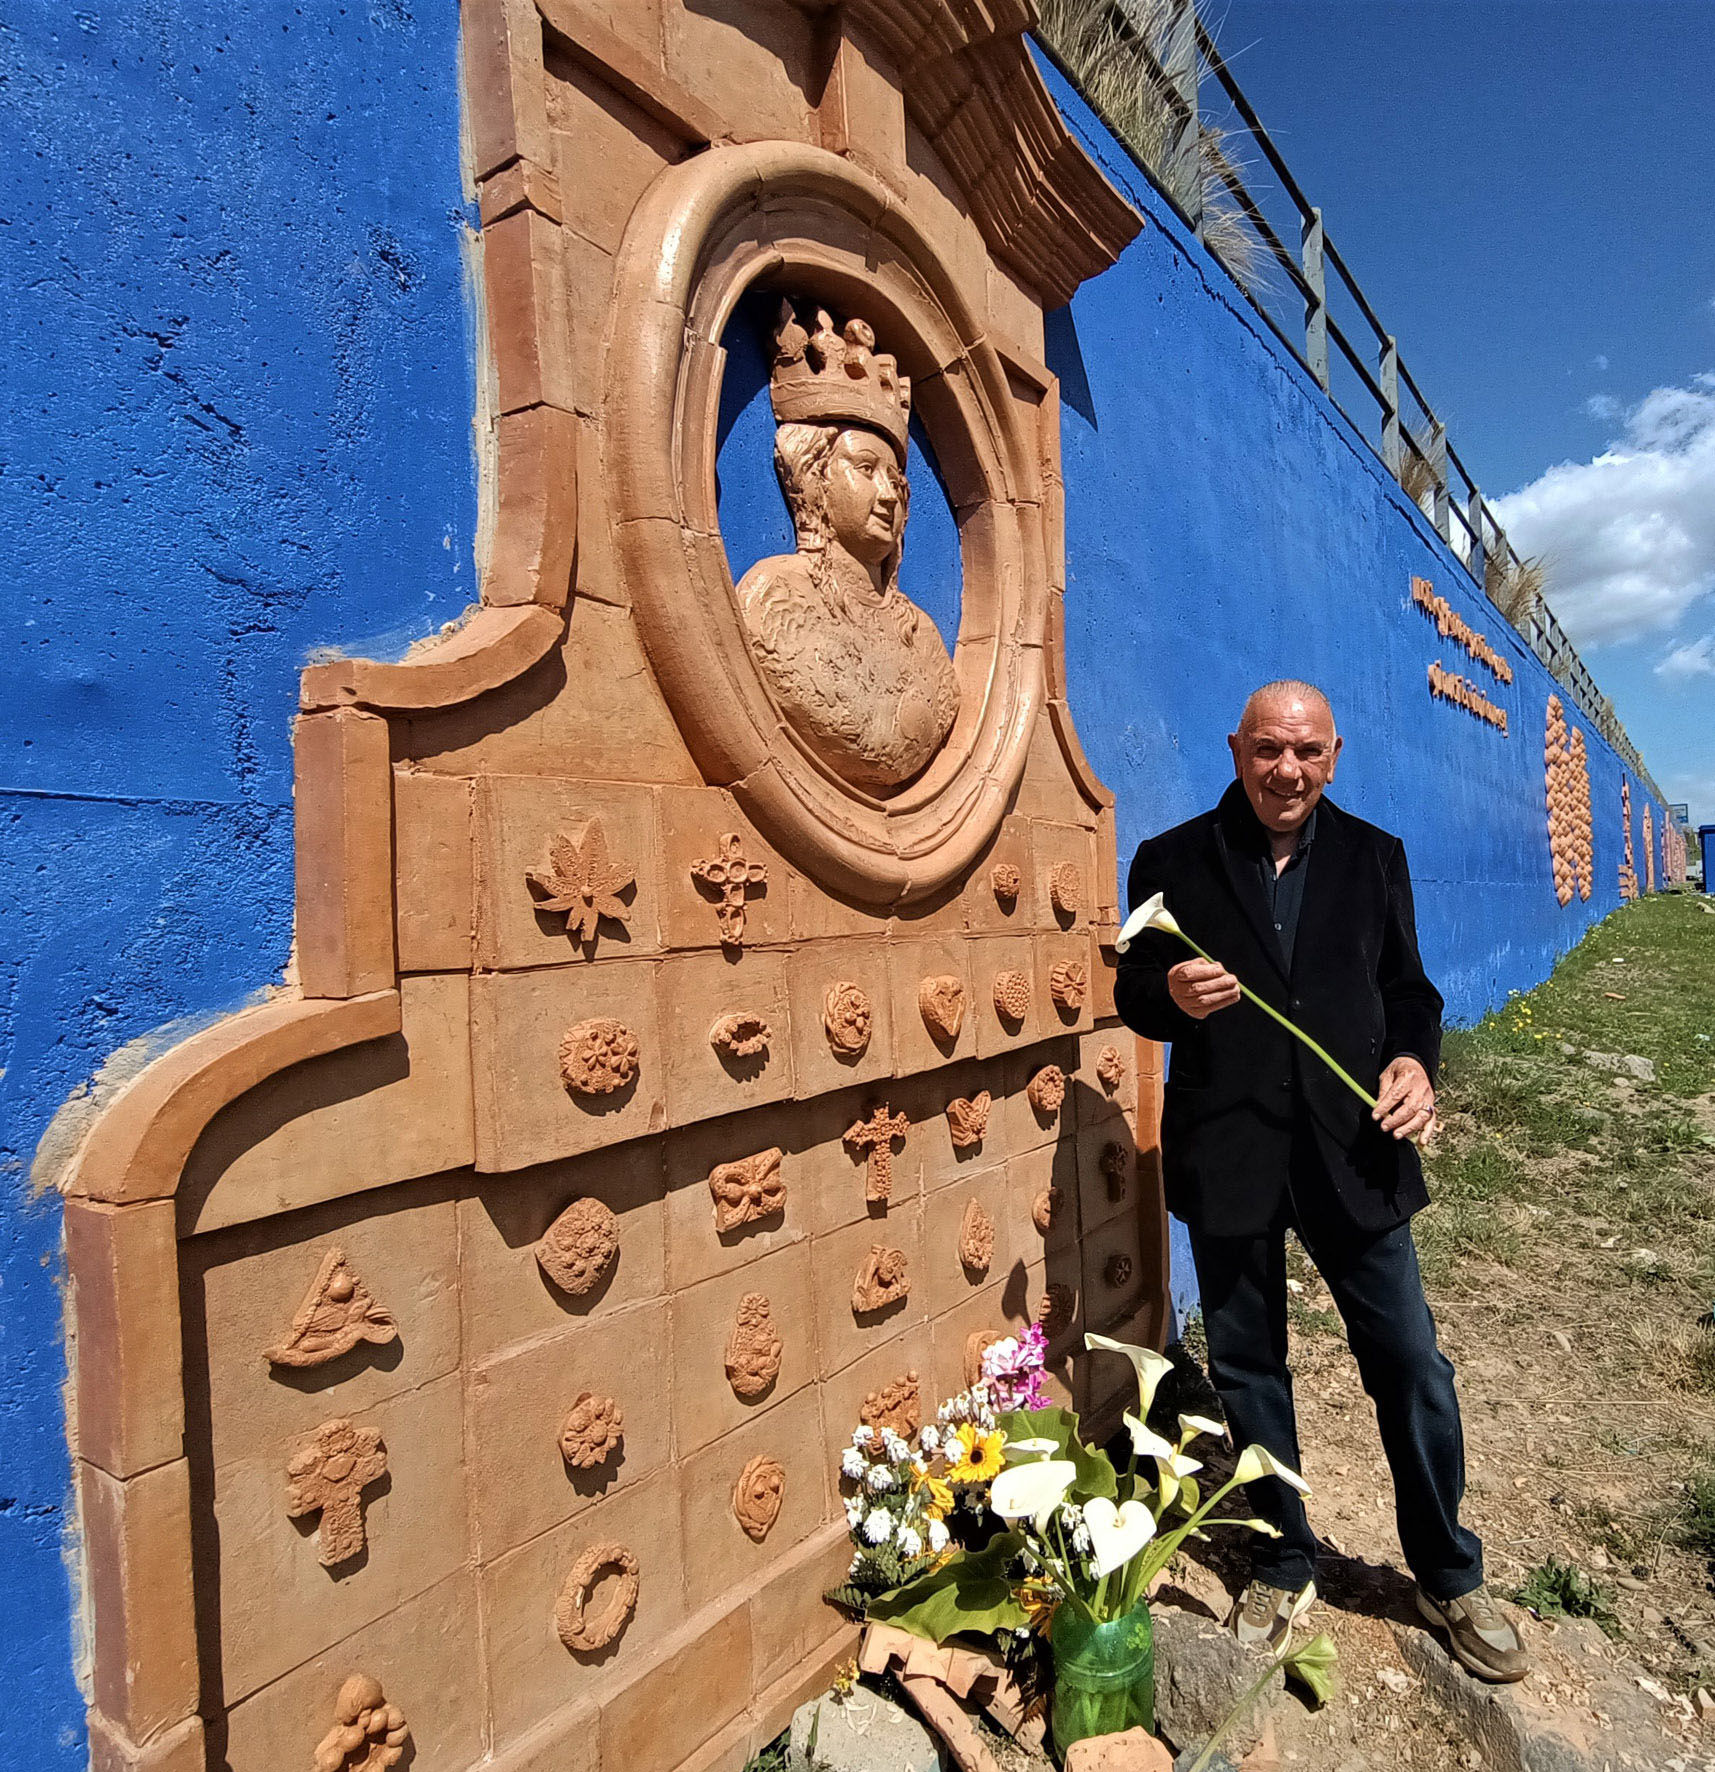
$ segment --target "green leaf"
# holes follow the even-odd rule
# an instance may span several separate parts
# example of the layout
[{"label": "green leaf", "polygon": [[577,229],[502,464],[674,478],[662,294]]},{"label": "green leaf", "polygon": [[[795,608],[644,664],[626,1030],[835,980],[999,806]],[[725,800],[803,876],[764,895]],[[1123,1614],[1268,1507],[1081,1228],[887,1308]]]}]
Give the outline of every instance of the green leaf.
[{"label": "green leaf", "polygon": [[1023,1534],[1008,1531],[997,1536],[980,1552],[958,1552],[944,1565],[869,1603],[867,1617],[892,1624],[939,1644],[960,1633],[991,1635],[1005,1629],[1027,1628],[1030,1619],[1015,1597],[1008,1567],[1023,1548]]},{"label": "green leaf", "polygon": [[1187,1476],[1180,1479],[1178,1501],[1187,1516],[1195,1514],[1201,1504],[1201,1491],[1194,1477]]},{"label": "green leaf", "polygon": [[1335,1672],[1338,1656],[1337,1646],[1327,1633],[1322,1631],[1296,1648],[1288,1650],[1281,1658],[1281,1663],[1288,1677],[1296,1680],[1308,1690],[1318,1707],[1330,1702],[1335,1690]]},{"label": "green leaf", "polygon": [[1070,1460],[1077,1468],[1078,1473],[1069,1491],[1069,1498],[1080,1503],[1099,1496],[1118,1501],[1118,1486],[1113,1466],[1104,1453],[1086,1446],[1079,1437],[1078,1415],[1057,1406],[1033,1411],[1011,1411],[999,1417],[997,1423],[1008,1439],[1041,1438],[1054,1440],[1058,1449],[1055,1456]]}]

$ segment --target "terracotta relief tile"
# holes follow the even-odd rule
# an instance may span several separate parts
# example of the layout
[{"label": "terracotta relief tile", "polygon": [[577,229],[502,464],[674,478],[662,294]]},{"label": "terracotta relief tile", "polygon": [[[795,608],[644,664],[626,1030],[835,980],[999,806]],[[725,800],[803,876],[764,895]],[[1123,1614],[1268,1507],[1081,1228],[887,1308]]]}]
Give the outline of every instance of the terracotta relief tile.
[{"label": "terracotta relief tile", "polygon": [[[469,1472],[478,1561],[487,1562],[585,1510],[604,1497],[649,1477],[668,1462],[671,1439],[671,1385],[667,1359],[666,1305],[650,1303],[574,1324],[475,1365],[469,1378]],[[585,1391],[614,1399],[623,1414],[619,1447],[588,1469],[569,1464],[560,1447],[561,1429],[576,1398]]]},{"label": "terracotta relief tile", "polygon": [[300,1765],[312,1766],[314,1749],[333,1718],[340,1690],[354,1673],[368,1672],[382,1682],[387,1701],[397,1707],[408,1723],[417,1754],[410,1764],[432,1772],[470,1765],[482,1757],[482,1703],[472,1703],[473,1686],[480,1693],[476,1598],[471,1574],[461,1571],[294,1667],[230,1711],[227,1759],[233,1766],[272,1766],[280,1763],[281,1743],[301,1743]]},{"label": "terracotta relief tile", "polygon": [[1123,1215],[1135,1217],[1144,1202],[1137,1152],[1129,1123],[1117,1112],[1102,1120],[1092,1120],[1079,1127],[1076,1140],[1080,1224],[1086,1236],[1107,1220]]},{"label": "terracotta relief tile", "polygon": [[625,1767],[627,1772],[676,1772],[689,1754],[744,1708],[751,1687],[749,1612],[742,1604],[720,1618],[699,1639],[683,1646],[672,1644],[604,1707],[600,1718],[603,1766]]},{"label": "terracotta relief tile", "polygon": [[473,784],[467,779],[399,767],[394,769],[395,885],[399,968],[403,972],[464,970],[473,963],[474,903],[472,844]]},{"label": "terracotta relief tile", "polygon": [[[749,1264],[777,1249],[806,1240],[817,1194],[831,1185],[845,1185],[849,1166],[842,1151],[822,1152],[820,1161],[780,1141],[806,1136],[802,1114],[791,1105],[765,1109],[739,1117],[707,1122],[669,1135],[665,1145],[669,1188],[666,1196],[668,1284],[674,1291]],[[725,1231],[718,1229],[708,1178],[722,1166],[774,1148],[781,1151],[777,1176],[786,1193],[783,1208],[772,1215],[736,1225]],[[838,1155],[840,1170],[834,1172],[829,1158]]]},{"label": "terracotta relief tile", "polygon": [[[1028,936],[978,939],[970,944],[973,985],[973,1014],[976,1025],[977,1054],[985,1059],[1035,1042],[1051,1029],[1042,989],[1038,987],[1034,944]],[[1000,984],[1000,1000],[1010,1005],[1022,1005],[1022,1014],[1003,1017],[997,1005],[997,980]]]},{"label": "terracotta relief tile", "polygon": [[981,994],[973,988],[968,966],[969,943],[962,939],[896,940],[889,945],[887,957],[895,1034],[895,1074],[902,1076],[933,1069],[973,1055],[977,1049],[977,1027],[984,1004]]},{"label": "terracotta relief tile", "polygon": [[[822,1373],[836,1373],[879,1342],[891,1340],[927,1316],[927,1297],[923,1285],[922,1206],[892,1204],[884,1216],[854,1224],[816,1238],[813,1247],[817,1331]],[[876,1245],[904,1253],[911,1289],[902,1301],[859,1316],[853,1310],[854,1283]]]},{"label": "terracotta relief tile", "polygon": [[[745,952],[789,939],[792,902],[785,863],[742,818],[731,796],[718,790],[668,787],[657,795],[658,845],[662,897],[661,922],[663,941],[670,948],[723,948],[738,951],[740,966]],[[747,885],[742,896],[742,939],[737,944],[726,939],[733,929],[728,902],[732,883],[706,879],[695,870],[715,864],[730,873],[730,853],[723,840],[735,833],[740,839],[739,851],[746,862],[766,870],[766,879]]]},{"label": "terracotta relief tile", "polygon": [[[787,1098],[793,1094],[793,1046],[784,956],[771,952],[736,954],[731,949],[672,958],[662,966],[659,989],[667,1069],[669,1123],[679,1125]],[[747,1022],[723,1048],[710,1038],[721,1023],[736,1016]],[[732,1045],[758,1043],[761,1049],[749,1053],[732,1050]]]},{"label": "terracotta relief tile", "polygon": [[[1093,833],[1098,821],[1097,810],[1087,804],[1072,779],[1049,719],[1040,719],[1033,734],[1024,776],[1014,802],[1016,813],[1048,826],[1078,825]],[[1039,869],[1060,859],[1094,863],[1093,850],[1087,857],[1068,844],[1063,852],[1057,852],[1057,841],[1051,833],[1044,844],[1040,838],[1035,858]],[[1094,878],[1092,872],[1085,871],[1086,884]]]},{"label": "terracotta relief tile", "polygon": [[[913,1115],[919,1129],[916,1140],[921,1159],[925,1189],[928,1193],[1000,1161],[1005,1154],[1004,1063],[967,1061],[909,1079],[900,1092],[901,1107]],[[981,1142],[962,1148],[954,1142],[946,1108],[955,1100],[973,1101],[986,1092],[991,1099]]]},{"label": "terracotta relief tile", "polygon": [[[666,1069],[656,1021],[657,965],[644,961],[616,961],[555,968],[543,972],[479,974],[472,981],[472,1056],[476,1101],[478,1168],[505,1172],[662,1130],[665,1123]],[[618,1021],[635,1036],[638,1048],[637,1073],[631,1085],[606,1095],[577,1094],[562,1082],[560,1053],[569,1029],[603,1017]]]},{"label": "terracotta relief tile", "polygon": [[[1076,1127],[1078,1097],[1086,1085],[1076,1069],[1078,1049],[1073,1040],[1061,1039],[1039,1043],[1027,1050],[1006,1056],[1002,1072],[1005,1088],[1004,1099],[997,1102],[993,1117],[1004,1116],[1006,1148],[1011,1153],[1018,1154],[1053,1142]],[[1058,1108],[1051,1110],[1039,1109],[1031,1099],[1031,1083],[1049,1066],[1059,1070],[1064,1080],[1064,1096]]]},{"label": "terracotta relief tile", "polygon": [[[893,1021],[886,948],[880,943],[840,942],[800,947],[787,958],[787,978],[792,1020],[794,1069],[799,1095],[824,1093],[891,1076],[893,1069]],[[840,986],[852,986],[862,993],[868,1010],[869,1038],[861,1051],[836,1049],[828,1034],[829,994]],[[844,1046],[854,1043],[842,1034]]]},{"label": "terracotta relief tile", "polygon": [[[1067,1138],[1009,1159],[1006,1167],[1011,1198],[1009,1217],[1018,1240],[1014,1246],[1033,1260],[1043,1249],[1075,1248],[1078,1238],[1078,1188],[1075,1140]],[[1039,1222],[1039,1209],[1043,1196],[1052,1192],[1055,1196],[1053,1211],[1040,1213],[1050,1221],[1045,1233]]]},{"label": "terracotta relief tile", "polygon": [[1045,927],[1065,933],[1090,927],[1097,897],[1096,846],[1090,829],[1039,819],[1033,824],[1032,839],[1033,857],[1040,877],[1045,907]]},{"label": "terracotta relief tile", "polygon": [[222,1679],[230,1700],[247,1695],[441,1580],[466,1561],[467,1510],[462,1451],[461,1382],[454,1376],[345,1417],[360,1435],[377,1435],[386,1448],[386,1476],[362,1492],[363,1547],[357,1556],[326,1568],[318,1555],[318,1517],[290,1518],[293,1489],[287,1466],[303,1440],[257,1441],[251,1453],[216,1470],[213,1511],[221,1542]]},{"label": "terracotta relief tile", "polygon": [[1137,1217],[1133,1214],[1120,1214],[1086,1232],[1081,1248],[1086,1327],[1106,1334],[1113,1322],[1130,1320],[1141,1302],[1146,1275],[1138,1238]]},{"label": "terracotta relief tile", "polygon": [[[564,1524],[525,1543],[482,1569],[479,1575],[486,1629],[486,1661],[496,1749],[507,1746],[556,1707],[574,1700],[604,1703],[651,1662],[662,1641],[685,1617],[682,1531],[673,1478],[664,1472],[601,1499]],[[568,1574],[587,1548],[611,1542],[626,1546],[638,1560],[638,1603],[628,1627],[609,1650],[588,1656],[566,1648],[555,1631],[555,1608]]]},{"label": "terracotta relief tile", "polygon": [[1087,933],[1051,934],[1038,936],[1036,983],[1042,1010],[1042,1025],[1045,1031],[1073,1033],[1091,1029],[1094,1021],[1091,992],[1095,947]]},{"label": "terracotta relief tile", "polygon": [[[494,1179],[478,1178],[476,1193],[458,1202],[458,1252],[466,1359],[478,1362],[520,1341],[563,1328],[576,1321],[605,1317],[634,1304],[659,1298],[665,1287],[663,1172],[660,1141],[648,1139],[582,1158],[546,1165]],[[618,1253],[605,1279],[584,1296],[569,1295],[542,1271],[535,1254],[537,1242],[574,1200],[599,1199],[617,1220]]]},{"label": "terracotta relief tile", "polygon": [[[260,1444],[277,1445],[312,1431],[329,1417],[367,1411],[456,1371],[459,1357],[456,1220],[454,1202],[445,1197],[415,1204],[397,1201],[391,1210],[353,1212],[349,1204],[316,1208],[298,1225],[302,1240],[276,1248],[263,1245],[261,1228],[235,1231],[188,1246],[195,1261],[207,1263],[199,1284],[191,1267],[185,1291],[200,1293],[200,1309],[187,1308],[187,1330],[206,1339],[212,1458],[217,1468],[252,1455]],[[309,1294],[317,1289],[328,1257],[337,1250],[375,1298],[386,1300],[396,1333],[385,1341],[356,1340],[342,1355],[300,1369],[270,1362]]]},{"label": "terracotta relief tile", "polygon": [[[1006,1277],[1018,1250],[1035,1253],[1024,1232],[1034,1235],[1028,1223],[1021,1228],[1013,1222],[1012,1197],[1004,1166],[997,1164],[968,1176],[931,1196],[925,1206],[923,1263],[919,1283],[926,1289],[929,1314],[936,1317],[964,1302],[971,1295]],[[992,1229],[992,1247],[986,1265],[969,1266],[960,1258],[966,1215],[973,1207],[985,1216]]]},{"label": "terracotta relief tile", "polygon": [[1140,1061],[1148,1061],[1147,1045],[1122,1026],[1085,1033],[1080,1039],[1078,1060],[1080,1077],[1085,1087],[1078,1092],[1076,1105],[1080,1119],[1101,1120],[1113,1111],[1134,1112],[1137,1104]]},{"label": "terracotta relief tile", "polygon": [[[692,1455],[681,1468],[680,1498],[687,1563],[685,1574],[689,1607],[694,1611],[751,1581],[831,1517],[829,1462],[821,1439],[820,1408],[816,1387],[806,1386],[776,1410],[747,1423]],[[751,1540],[734,1514],[733,1487],[750,1460],[770,1456],[784,1467],[785,1481],[779,1513],[762,1541]]]},{"label": "terracotta relief tile", "polygon": [[[710,1279],[676,1296],[672,1307],[672,1361],[676,1447],[681,1457],[748,1421],[770,1414],[813,1380],[816,1372],[815,1327],[811,1288],[811,1250],[800,1244],[780,1249],[735,1272]],[[729,1344],[744,1299],[759,1295],[767,1300],[770,1323],[780,1345],[778,1376],[759,1394],[749,1399],[736,1395],[725,1371]]]},{"label": "terracotta relief tile", "polygon": [[937,1397],[946,1398],[966,1388],[966,1358],[971,1337],[980,1332],[1017,1333],[1029,1322],[1024,1264],[1015,1260],[1003,1271],[993,1271],[987,1284],[979,1289],[968,1289],[966,1295],[934,1319],[931,1332],[932,1349],[929,1367],[922,1369],[924,1378]]}]

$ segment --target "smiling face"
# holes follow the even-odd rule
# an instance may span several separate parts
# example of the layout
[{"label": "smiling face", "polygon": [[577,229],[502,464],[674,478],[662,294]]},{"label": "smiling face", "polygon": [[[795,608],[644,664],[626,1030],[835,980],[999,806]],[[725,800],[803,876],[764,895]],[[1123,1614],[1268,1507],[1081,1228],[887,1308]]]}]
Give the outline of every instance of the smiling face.
[{"label": "smiling face", "polygon": [[904,473],[890,445],[873,432],[852,426],[841,431],[828,464],[826,483],[826,513],[835,541],[856,559],[871,567],[879,565],[898,549],[906,519],[906,486]]},{"label": "smiling face", "polygon": [[1272,833],[1283,836],[1300,830],[1333,777],[1343,740],[1336,735],[1332,712],[1322,699],[1285,691],[1253,700],[1237,732],[1229,737],[1237,777],[1261,823]]}]

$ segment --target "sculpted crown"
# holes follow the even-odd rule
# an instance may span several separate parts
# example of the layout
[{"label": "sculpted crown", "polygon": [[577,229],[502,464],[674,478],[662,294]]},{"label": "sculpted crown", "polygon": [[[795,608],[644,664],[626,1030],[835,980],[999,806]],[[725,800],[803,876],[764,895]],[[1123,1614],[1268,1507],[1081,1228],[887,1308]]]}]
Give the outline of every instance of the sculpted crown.
[{"label": "sculpted crown", "polygon": [[898,374],[895,357],[874,351],[875,333],[866,322],[852,317],[838,333],[827,310],[817,309],[815,333],[806,333],[790,301],[783,301],[775,333],[775,358],[771,381],[771,400],[777,422],[859,424],[879,432],[892,442],[902,462],[905,458],[910,407],[910,380]]}]

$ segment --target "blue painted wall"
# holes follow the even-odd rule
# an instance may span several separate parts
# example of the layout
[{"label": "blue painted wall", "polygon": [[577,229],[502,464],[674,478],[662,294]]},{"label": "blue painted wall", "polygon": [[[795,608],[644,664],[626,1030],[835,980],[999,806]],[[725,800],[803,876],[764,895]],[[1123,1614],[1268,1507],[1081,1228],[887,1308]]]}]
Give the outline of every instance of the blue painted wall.
[{"label": "blue painted wall", "polygon": [[453,617],[473,596],[472,358],[461,263],[456,7],[403,0],[336,6],[182,0],[171,6],[22,0],[0,36],[11,150],[0,164],[0,333],[8,342],[8,395],[0,425],[0,530],[9,541],[6,696],[0,700],[0,1589],[0,1767],[70,1768],[86,1762],[63,1547],[68,1526],[58,1208],[31,1195],[29,1161],[51,1116],[117,1047],[172,1019],[233,1008],[284,967],[291,936],[290,714],[305,653],[327,643],[389,654]]}]

